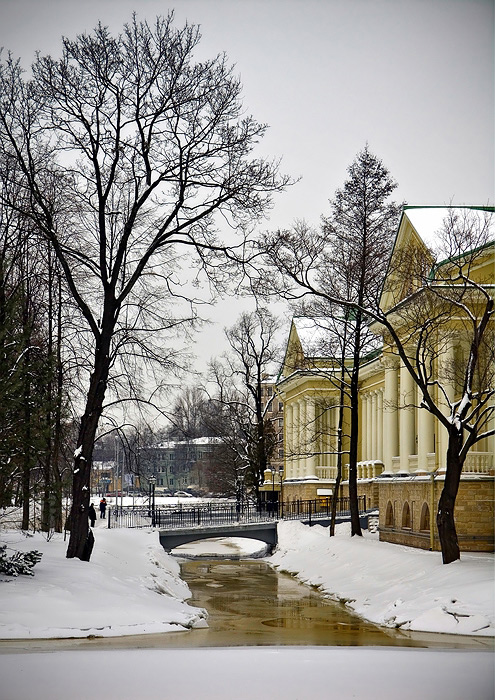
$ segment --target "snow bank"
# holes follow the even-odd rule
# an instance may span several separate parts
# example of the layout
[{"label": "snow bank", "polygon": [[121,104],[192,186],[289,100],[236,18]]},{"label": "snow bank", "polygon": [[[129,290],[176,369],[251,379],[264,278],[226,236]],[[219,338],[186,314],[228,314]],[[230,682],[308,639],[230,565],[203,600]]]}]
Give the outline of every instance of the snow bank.
[{"label": "snow bank", "polygon": [[35,577],[1,577],[0,638],[63,638],[86,637],[93,635],[107,637],[173,631],[180,629],[205,626],[206,611],[188,606],[185,600],[191,596],[188,587],[179,577],[179,563],[172,557],[167,555],[159,543],[157,533],[145,530],[108,530],[103,527],[97,529],[97,540],[90,563],[65,558],[67,544],[61,535],[55,535],[49,542],[40,534],[27,537],[18,531],[2,531],[0,540],[10,547],[23,551],[37,549],[44,553],[41,561],[34,569]]},{"label": "snow bank", "polygon": [[444,566],[440,554],[381,542],[374,536],[366,533],[364,537],[349,537],[349,523],[337,526],[337,537],[329,538],[328,529],[317,526],[310,528],[298,522],[283,522],[278,525],[279,541],[278,548],[270,560],[275,566],[296,576],[305,583],[316,586],[328,597],[344,602],[363,618],[381,625],[409,630],[469,635],[495,636],[494,587],[494,558],[492,554],[463,554],[460,561]]}]

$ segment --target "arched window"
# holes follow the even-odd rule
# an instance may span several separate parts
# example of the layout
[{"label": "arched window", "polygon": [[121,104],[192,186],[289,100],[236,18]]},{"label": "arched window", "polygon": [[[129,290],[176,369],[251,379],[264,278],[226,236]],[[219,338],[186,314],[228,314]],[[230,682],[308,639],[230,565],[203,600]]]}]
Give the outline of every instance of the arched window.
[{"label": "arched window", "polygon": [[392,503],[388,501],[386,510],[385,527],[394,527],[394,517]]},{"label": "arched window", "polygon": [[410,504],[406,501],[404,504],[402,512],[402,528],[411,529],[412,526],[411,521],[411,513],[409,505]]},{"label": "arched window", "polygon": [[421,514],[420,519],[420,530],[425,531],[430,531],[430,510],[428,505],[425,501],[422,506]]}]

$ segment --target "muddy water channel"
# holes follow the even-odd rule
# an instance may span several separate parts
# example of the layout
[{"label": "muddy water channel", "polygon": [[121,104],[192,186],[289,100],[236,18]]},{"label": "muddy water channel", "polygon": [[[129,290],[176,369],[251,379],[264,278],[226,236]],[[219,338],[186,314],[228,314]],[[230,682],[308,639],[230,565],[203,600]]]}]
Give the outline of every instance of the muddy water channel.
[{"label": "muddy water channel", "polygon": [[4,641],[0,643],[0,653],[66,650],[113,649],[185,648],[282,645],[313,646],[397,646],[486,649],[492,647],[492,641],[481,638],[448,635],[412,633],[378,627],[350,613],[343,604],[328,600],[316,590],[271,567],[268,559],[225,559],[201,557],[181,560],[181,576],[189,584],[192,594],[189,604],[208,610],[208,628],[162,634],[112,638]]},{"label": "muddy water channel", "polygon": [[197,560],[184,561],[181,566],[181,576],[188,583],[193,595],[190,603],[208,610],[208,629],[193,630],[190,642],[195,646],[278,645],[319,646],[439,646],[484,648],[484,641],[477,638],[457,638],[450,635],[423,635],[385,629],[369,623],[350,613],[344,604],[328,600],[316,590],[299,582],[288,574],[280,573],[263,560]]}]

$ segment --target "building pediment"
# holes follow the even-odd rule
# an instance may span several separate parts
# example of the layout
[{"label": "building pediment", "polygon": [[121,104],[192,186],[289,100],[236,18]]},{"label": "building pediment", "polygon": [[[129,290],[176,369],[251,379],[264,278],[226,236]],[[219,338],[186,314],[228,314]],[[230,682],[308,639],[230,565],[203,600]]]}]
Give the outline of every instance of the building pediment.
[{"label": "building pediment", "polygon": [[461,218],[468,217],[481,229],[488,216],[493,213],[493,207],[425,207],[405,206],[400,221],[380,299],[380,307],[382,311],[387,312],[401,304],[407,298],[415,295],[423,287],[425,278],[436,275],[435,265],[444,265],[449,259],[449,251],[442,251],[442,232],[449,218],[457,216]]}]

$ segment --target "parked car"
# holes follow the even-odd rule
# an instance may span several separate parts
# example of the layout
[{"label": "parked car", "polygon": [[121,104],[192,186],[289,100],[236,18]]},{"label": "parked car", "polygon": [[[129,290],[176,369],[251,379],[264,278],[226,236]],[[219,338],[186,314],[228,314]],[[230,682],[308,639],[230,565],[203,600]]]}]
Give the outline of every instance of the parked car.
[{"label": "parked car", "polygon": [[192,494],[189,493],[184,491],[176,491],[174,494],[174,496],[179,497],[193,497]]}]

